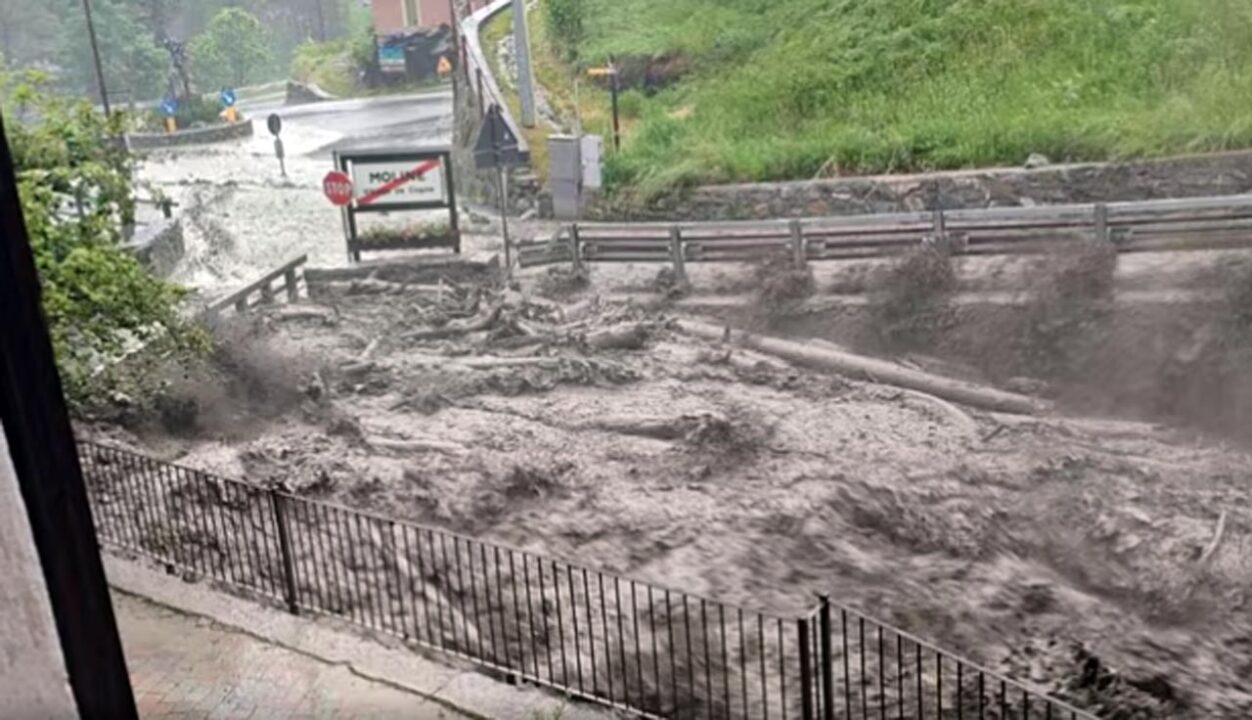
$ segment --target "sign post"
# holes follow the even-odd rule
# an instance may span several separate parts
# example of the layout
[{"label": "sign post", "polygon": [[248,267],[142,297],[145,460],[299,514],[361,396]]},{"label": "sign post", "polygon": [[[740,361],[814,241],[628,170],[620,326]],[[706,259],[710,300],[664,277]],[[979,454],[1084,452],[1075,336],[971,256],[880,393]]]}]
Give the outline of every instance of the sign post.
[{"label": "sign post", "polygon": [[177,128],[176,116],[178,107],[178,103],[176,99],[172,97],[167,97],[163,99],[160,108],[165,121],[166,132],[171,133],[175,132]]},{"label": "sign post", "polygon": [[223,113],[227,122],[234,125],[238,119],[238,111],[236,107],[237,99],[236,93],[233,89],[225,88],[220,92],[220,100],[224,108]]},{"label": "sign post", "polygon": [[607,67],[588,69],[588,75],[594,77],[610,77],[611,100],[612,106],[612,118],[614,145],[614,150],[620,150],[620,123],[619,106],[620,78],[618,70],[614,64],[610,63]]},{"label": "sign post", "polygon": [[504,118],[498,105],[492,104],[488,109],[483,121],[477,130],[473,145],[476,168],[481,169],[497,169],[497,183],[505,258],[506,274],[511,275],[511,243],[508,230],[508,185],[505,170],[523,163],[517,137]]},{"label": "sign post", "polygon": [[[336,170],[323,179],[323,191],[332,203],[342,208],[349,259],[360,262],[362,251],[400,249],[449,248],[460,254],[460,238],[450,151],[442,148],[423,151],[352,151],[334,154]],[[449,232],[440,236],[362,237],[357,230],[357,216],[362,213],[383,213],[433,209],[449,209]]]},{"label": "sign post", "polygon": [[267,127],[272,135],[275,137],[274,145],[276,156],[280,164],[280,169],[283,177],[286,178],[287,174],[285,170],[285,150],[280,135],[282,127],[282,121],[280,116],[276,113],[271,113],[267,119]]}]

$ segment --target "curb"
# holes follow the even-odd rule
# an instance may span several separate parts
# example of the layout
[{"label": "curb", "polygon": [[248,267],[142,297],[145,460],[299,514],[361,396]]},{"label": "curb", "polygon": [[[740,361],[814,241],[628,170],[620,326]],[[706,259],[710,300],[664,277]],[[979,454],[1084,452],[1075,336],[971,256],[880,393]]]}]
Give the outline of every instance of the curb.
[{"label": "curb", "polygon": [[110,588],[182,614],[203,617],[223,627],[328,664],[344,666],[355,675],[426,699],[451,711],[479,720],[530,720],[536,717],[559,717],[565,720],[604,720],[615,717],[610,711],[594,706],[569,702],[559,696],[534,688],[512,686],[483,675],[468,664],[451,665],[454,660],[434,660],[389,638],[376,640],[342,629],[330,620],[295,615],[218,591],[205,583],[189,583],[135,561],[104,552],[102,557]]}]

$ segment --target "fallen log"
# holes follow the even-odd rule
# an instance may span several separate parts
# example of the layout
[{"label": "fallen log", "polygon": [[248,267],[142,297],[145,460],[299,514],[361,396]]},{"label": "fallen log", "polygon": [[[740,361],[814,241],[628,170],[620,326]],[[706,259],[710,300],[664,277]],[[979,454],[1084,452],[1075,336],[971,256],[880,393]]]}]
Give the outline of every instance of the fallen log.
[{"label": "fallen log", "polygon": [[311,319],[320,320],[329,325],[338,319],[335,310],[331,308],[320,306],[285,305],[275,309],[270,315],[273,320],[280,321],[302,320]]},{"label": "fallen log", "polygon": [[679,329],[690,335],[717,342],[725,341],[780,357],[802,366],[839,373],[858,379],[920,391],[947,400],[987,410],[1019,414],[1041,414],[1049,409],[1049,404],[1035,398],[977,385],[906,368],[890,362],[812,345],[739,331],[697,320],[680,319],[674,322]]},{"label": "fallen log", "polygon": [[550,368],[560,367],[561,359],[553,357],[475,357],[459,360],[457,364],[476,369],[492,369],[502,367],[536,366]]},{"label": "fallen log", "polygon": [[502,306],[497,305],[485,314],[466,320],[453,321],[442,327],[411,332],[404,335],[403,339],[407,341],[421,341],[447,338],[481,331],[489,328],[496,323],[502,313]]},{"label": "fallen log", "polygon": [[631,350],[641,349],[645,344],[649,334],[646,326],[638,323],[625,323],[589,332],[585,339],[587,346],[596,350],[618,349]]},{"label": "fallen log", "polygon": [[371,447],[378,450],[385,450],[402,453],[417,452],[438,452],[453,455],[464,455],[468,450],[460,443],[430,439],[417,439],[401,440],[385,438],[369,438],[366,443]]}]

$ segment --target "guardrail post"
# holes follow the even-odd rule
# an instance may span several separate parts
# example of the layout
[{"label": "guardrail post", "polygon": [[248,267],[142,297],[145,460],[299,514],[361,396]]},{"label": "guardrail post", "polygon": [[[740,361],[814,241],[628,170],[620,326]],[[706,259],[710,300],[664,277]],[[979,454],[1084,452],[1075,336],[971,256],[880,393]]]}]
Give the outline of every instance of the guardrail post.
[{"label": "guardrail post", "polygon": [[246,312],[248,307],[246,294],[235,301],[234,306],[236,312],[241,313]]},{"label": "guardrail post", "polygon": [[797,621],[798,638],[800,654],[799,658],[800,668],[800,675],[802,715],[802,720],[815,720],[813,696],[814,687],[810,653],[810,646],[809,619],[802,618]]},{"label": "guardrail post", "polygon": [[291,549],[289,533],[286,521],[285,504],[285,499],[280,493],[270,489],[269,494],[277,531],[282,562],[285,598],[290,612],[295,615],[299,615],[298,599],[295,580],[293,556]]},{"label": "guardrail post", "polygon": [[288,300],[290,302],[295,302],[299,297],[298,279],[295,268],[290,268],[284,272],[284,282]]},{"label": "guardrail post", "polygon": [[261,304],[266,305],[272,304],[274,299],[274,292],[272,286],[272,281],[261,284],[259,288],[261,299]]},{"label": "guardrail post", "polygon": [[1108,226],[1108,206],[1102,203],[1094,204],[1093,210],[1094,218],[1094,238],[1097,243],[1104,244],[1110,241]]},{"label": "guardrail post", "polygon": [[797,219],[792,219],[789,224],[790,240],[793,262],[796,268],[803,268],[807,263],[807,258],[806,243],[801,222]]},{"label": "guardrail post", "polygon": [[834,695],[833,674],[833,660],[831,630],[831,609],[828,595],[820,595],[819,626],[820,639],[818,660],[821,680],[822,694],[822,714],[823,720],[833,720]]},{"label": "guardrail post", "polygon": [[933,235],[935,243],[941,245],[946,244],[947,237],[946,224],[946,219],[942,208],[936,208],[933,217]]},{"label": "guardrail post", "polygon": [[578,225],[576,222],[570,225],[570,247],[572,255],[572,261],[573,269],[576,274],[581,274],[584,269],[583,259],[581,253],[581,249]]},{"label": "guardrail post", "polygon": [[687,287],[688,281],[685,266],[685,260],[682,243],[681,230],[677,224],[670,227],[670,254],[674,269],[676,282],[682,287]]}]

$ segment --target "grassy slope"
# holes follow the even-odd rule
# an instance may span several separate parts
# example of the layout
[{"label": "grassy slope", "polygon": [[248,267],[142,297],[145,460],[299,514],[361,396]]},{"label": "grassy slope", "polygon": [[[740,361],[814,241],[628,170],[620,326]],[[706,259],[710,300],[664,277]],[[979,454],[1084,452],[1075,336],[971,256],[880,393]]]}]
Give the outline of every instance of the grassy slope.
[{"label": "grassy slope", "polygon": [[1034,151],[1058,160],[1085,160],[1252,146],[1252,4],[1242,0],[587,0],[586,35],[578,48],[579,65],[595,64],[607,56],[683,54],[693,67],[683,82],[641,103],[641,120],[609,167],[610,178],[654,191],[680,184],[810,177],[822,173],[899,171],[1020,163]]}]

